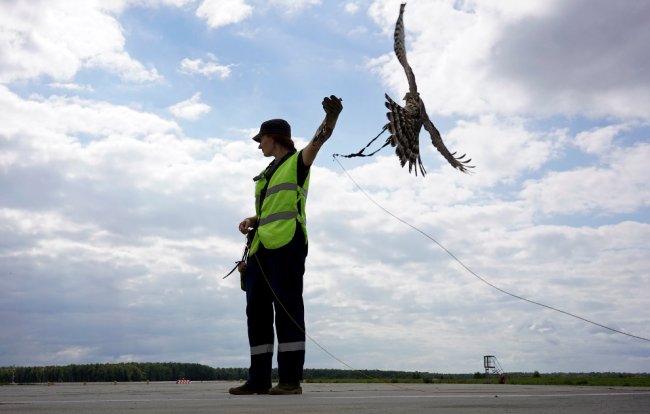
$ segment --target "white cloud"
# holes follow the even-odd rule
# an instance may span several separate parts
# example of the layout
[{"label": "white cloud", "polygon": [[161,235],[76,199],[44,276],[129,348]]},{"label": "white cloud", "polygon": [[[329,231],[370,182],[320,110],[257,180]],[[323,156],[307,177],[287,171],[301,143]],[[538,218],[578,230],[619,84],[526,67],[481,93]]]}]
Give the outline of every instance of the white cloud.
[{"label": "white cloud", "polygon": [[592,130],[580,132],[575,139],[576,146],[586,153],[593,154],[602,154],[612,148],[612,142],[616,135],[630,127],[623,125],[610,125],[605,127],[592,129]]},{"label": "white cloud", "polygon": [[318,5],[322,2],[319,0],[270,0],[270,4],[283,9],[290,13],[299,11],[302,9],[316,5]]},{"label": "white cloud", "polygon": [[231,75],[231,69],[232,65],[222,65],[218,64],[213,54],[208,54],[209,60],[206,62],[201,59],[196,59],[184,58],[181,62],[181,72],[189,74],[197,74],[211,78],[214,76],[224,79]]},{"label": "white cloud", "polygon": [[160,76],[155,68],[145,68],[143,64],[131,58],[128,53],[122,50],[114,52],[109,52],[87,58],[84,65],[89,68],[98,68],[110,71],[115,73],[124,80],[135,82],[145,82],[162,80],[162,76]]},{"label": "white cloud", "polygon": [[56,362],[62,361],[63,363],[78,362],[83,362],[96,351],[96,348],[91,347],[69,346],[71,347],[64,348],[56,352],[54,358]]},{"label": "white cloud", "polygon": [[200,101],[201,93],[197,92],[189,99],[178,103],[169,107],[169,111],[176,117],[191,120],[196,120],[208,113],[211,109],[210,106]]},{"label": "white cloud", "polygon": [[127,0],[129,4],[142,6],[149,7],[156,7],[162,5],[167,6],[182,7],[196,2],[196,0]]},{"label": "white cloud", "polygon": [[[417,78],[419,89],[430,111],[445,114],[481,114],[486,113],[550,115],[561,114],[607,115],[622,118],[638,117],[650,120],[650,67],[641,57],[650,34],[644,29],[650,10],[639,2],[629,7],[606,1],[576,1],[569,2],[525,1],[515,5],[511,2],[460,3],[473,6],[456,8],[455,3],[441,2],[408,3],[405,14],[407,56]],[[371,68],[376,71],[394,94],[401,95],[408,88],[404,74],[392,52],[369,62]],[[387,36],[392,33],[398,13],[398,4],[390,1],[375,1],[370,9],[370,14],[384,29]],[[602,20],[603,14],[611,17]]]},{"label": "white cloud", "polygon": [[[502,121],[486,115],[475,122],[465,121],[460,121],[444,138],[446,145],[452,152],[456,151],[457,155],[468,154],[465,158],[472,158],[471,164],[475,166],[476,175],[472,181],[481,185],[492,185],[503,180],[511,181],[527,173],[537,170],[555,156],[556,147],[562,143],[562,136],[551,134],[547,136],[539,136],[528,131],[522,120],[514,118]],[[443,159],[436,152],[434,155],[443,168],[449,169]],[[422,140],[423,145],[430,146],[428,137],[424,133]]]},{"label": "white cloud", "polygon": [[120,12],[121,6],[117,3],[111,8],[92,2],[73,2],[58,0],[31,2],[4,2],[0,4],[0,76],[0,82],[6,83],[21,79],[32,79],[44,76],[63,82],[71,80],[79,70],[85,67],[100,68],[114,73],[126,80],[139,82],[160,80],[161,77],[154,68],[145,68],[143,64],[131,58],[124,49],[125,41],[121,26],[114,16],[107,12]]},{"label": "white cloud", "polygon": [[521,192],[523,197],[545,214],[584,214],[588,212],[604,214],[629,213],[650,206],[650,186],[647,182],[647,160],[650,155],[650,145],[640,144],[630,148],[615,149],[602,160],[606,163],[601,167],[588,167],[550,173],[542,179],[529,181]]},{"label": "white cloud", "polygon": [[[93,136],[97,134],[107,135],[152,136],[178,132],[179,128],[177,124],[160,118],[152,114],[137,111],[127,107],[99,101],[86,100],[75,97],[52,96],[48,98],[36,97],[30,100],[24,100],[11,92],[5,87],[0,85],[0,105],[3,109],[0,113],[0,118],[3,127],[2,131],[6,137],[11,137],[25,131],[25,125],[31,125],[28,133],[42,136],[41,145],[45,145],[48,139],[52,134],[75,135],[86,135]],[[31,122],[37,118],[39,123]]]},{"label": "white cloud", "polygon": [[245,0],[204,0],[197,9],[196,15],[201,18],[205,19],[210,27],[216,28],[240,22],[249,17],[252,13],[253,8],[247,4]]},{"label": "white cloud", "polygon": [[[500,37],[493,46],[495,55],[489,71],[496,77],[512,82],[528,94],[536,105],[546,102],[539,110],[548,113],[582,113],[591,116],[606,116],[650,118],[650,62],[642,57],[645,46],[650,40],[650,32],[643,30],[650,15],[650,8],[641,2],[626,4],[598,1],[575,0],[570,2],[556,2],[548,13],[515,21],[505,27]],[[540,45],[533,49],[529,45]]]},{"label": "white cloud", "polygon": [[87,92],[93,92],[94,90],[91,85],[82,85],[75,83],[64,83],[54,82],[49,84],[50,87],[57,89],[62,89],[70,91]]},{"label": "white cloud", "polygon": [[344,9],[347,13],[351,14],[355,14],[359,9],[359,5],[355,2],[348,2],[344,5]]}]

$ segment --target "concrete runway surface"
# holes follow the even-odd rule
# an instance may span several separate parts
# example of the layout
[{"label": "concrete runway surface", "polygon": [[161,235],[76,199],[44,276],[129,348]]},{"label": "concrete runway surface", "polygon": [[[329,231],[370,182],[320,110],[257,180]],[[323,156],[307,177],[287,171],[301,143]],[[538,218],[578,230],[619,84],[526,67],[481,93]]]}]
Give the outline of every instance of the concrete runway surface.
[{"label": "concrete runway surface", "polygon": [[0,413],[210,413],[341,413],[352,412],[356,414],[371,413],[581,413],[595,414],[604,413],[650,413],[650,388],[617,387],[538,386],[481,384],[477,385],[434,384],[327,384],[304,383],[302,395],[288,396],[230,396],[226,390],[241,383],[216,381],[181,384],[170,382],[134,383],[67,383],[0,386]]}]

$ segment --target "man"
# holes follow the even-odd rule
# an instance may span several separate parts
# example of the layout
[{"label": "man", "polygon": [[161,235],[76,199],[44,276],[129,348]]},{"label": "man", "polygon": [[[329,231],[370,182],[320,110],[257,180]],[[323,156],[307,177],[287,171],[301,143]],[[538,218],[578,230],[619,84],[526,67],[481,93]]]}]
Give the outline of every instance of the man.
[{"label": "man", "polygon": [[[321,147],[331,136],[342,108],[341,99],[333,95],[325,98],[322,103],[326,115],[309,144],[298,153],[295,148],[288,122],[281,119],[273,119],[263,122],[257,135],[253,137],[266,157],[273,157],[273,162],[255,178],[255,215],[244,219],[239,225],[239,229],[244,235],[254,230],[244,275],[247,305],[246,309],[251,360],[248,379],[244,385],[230,389],[229,393],[237,395],[266,394],[281,395],[302,393],[301,384],[305,354],[305,339],[304,308],[302,295],[305,264],[308,249],[305,211],[311,167]],[[277,355],[279,383],[271,389],[271,373],[274,348],[274,316],[278,340],[278,351]]]}]

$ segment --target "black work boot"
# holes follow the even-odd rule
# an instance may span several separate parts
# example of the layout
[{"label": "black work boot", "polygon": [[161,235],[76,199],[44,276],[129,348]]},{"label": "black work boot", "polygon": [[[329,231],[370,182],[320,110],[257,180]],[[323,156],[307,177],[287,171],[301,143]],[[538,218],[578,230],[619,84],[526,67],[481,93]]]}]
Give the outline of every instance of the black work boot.
[{"label": "black work boot", "polygon": [[269,392],[270,395],[291,395],[302,394],[302,389],[299,383],[279,383],[278,385],[270,389]]},{"label": "black work boot", "polygon": [[235,387],[229,389],[229,393],[233,395],[243,395],[264,394],[269,394],[269,388],[262,388],[256,387],[252,385],[247,382],[241,386]]}]

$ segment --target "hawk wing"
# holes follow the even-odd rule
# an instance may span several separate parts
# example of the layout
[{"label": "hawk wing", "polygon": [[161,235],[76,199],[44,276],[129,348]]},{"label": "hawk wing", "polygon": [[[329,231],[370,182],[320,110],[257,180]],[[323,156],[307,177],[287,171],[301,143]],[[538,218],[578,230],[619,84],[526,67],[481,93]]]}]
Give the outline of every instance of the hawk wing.
[{"label": "hawk wing", "polygon": [[423,177],[426,173],[419,154],[419,136],[422,125],[418,114],[413,114],[395,102],[386,94],[386,100],[385,105],[389,110],[386,115],[389,121],[386,126],[391,134],[389,138],[392,146],[396,148],[396,153],[400,161],[402,168],[408,161],[409,167],[409,174],[416,164],[415,175],[419,169]]},{"label": "hawk wing", "polygon": [[466,165],[472,160],[470,159],[464,160],[465,154],[459,157],[455,157],[456,152],[452,153],[447,149],[438,130],[431,121],[428,116],[423,101],[420,102],[421,107],[420,111],[422,124],[429,133],[433,145],[448,162],[453,167],[463,172],[467,173],[469,168],[474,168],[474,166]]},{"label": "hawk wing", "polygon": [[407,60],[405,44],[405,32],[403,20],[403,14],[405,9],[406,3],[401,3],[399,15],[395,26],[394,37],[394,50],[398,60],[404,69],[409,85],[409,91],[413,96],[417,96],[417,88],[415,76]]}]

